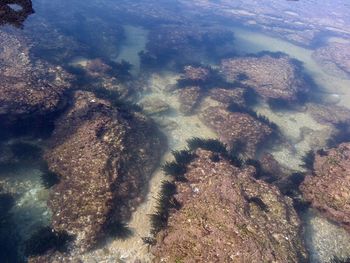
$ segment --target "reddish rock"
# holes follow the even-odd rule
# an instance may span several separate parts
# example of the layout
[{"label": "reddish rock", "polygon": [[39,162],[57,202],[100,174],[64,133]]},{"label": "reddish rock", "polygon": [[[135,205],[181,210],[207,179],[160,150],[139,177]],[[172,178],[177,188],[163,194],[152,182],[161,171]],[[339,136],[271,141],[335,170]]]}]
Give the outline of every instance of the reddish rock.
[{"label": "reddish rock", "polygon": [[335,105],[329,106],[327,106],[319,104],[308,103],[307,106],[307,110],[316,121],[322,124],[330,124],[335,125],[341,123],[350,123],[350,110],[347,108],[340,106]]},{"label": "reddish rock", "polygon": [[75,245],[83,251],[93,247],[99,239],[105,235],[106,228],[115,221],[123,221],[129,219],[131,212],[144,198],[148,180],[159,161],[165,146],[163,138],[149,120],[139,113],[128,113],[123,110],[114,109],[109,102],[96,98],[92,93],[84,92],[77,92],[74,96],[74,101],[72,107],[56,121],[54,132],[51,139],[51,145],[45,156],[50,170],[58,174],[60,178],[60,183],[52,188],[48,204],[52,212],[52,227],[57,231],[65,231],[76,237]]},{"label": "reddish rock", "polygon": [[[24,22],[27,18],[30,15],[34,13],[31,0],[2,0],[0,3],[0,25],[9,24],[10,24],[16,27],[22,27]],[[11,8],[10,4],[14,4],[18,5],[21,9],[17,10]]]},{"label": "reddish rock", "polygon": [[243,153],[249,157],[254,157],[257,149],[273,132],[271,128],[265,124],[262,123],[253,117],[246,113],[232,112],[228,111],[226,108],[218,106],[219,107],[210,107],[201,112],[200,118],[206,125],[214,130],[219,136],[220,140],[231,148],[235,143],[239,142],[244,144]]},{"label": "reddish rock", "polygon": [[1,81],[0,86],[0,121],[6,126],[18,121],[29,117],[35,121],[44,116],[52,113],[58,110],[62,105],[62,95],[70,86],[69,81],[72,77],[59,67],[54,67],[40,60],[32,61],[29,56],[29,49],[24,39],[18,35],[10,34],[0,31],[0,77]]},{"label": "reddish rock", "polygon": [[180,110],[183,114],[188,115],[192,114],[195,109],[199,104],[202,97],[201,91],[200,87],[196,86],[192,86],[194,87],[188,87],[180,89],[179,92]]},{"label": "reddish rock", "polygon": [[228,89],[218,88],[214,88],[216,89],[211,89],[209,93],[210,98],[219,102],[223,104],[228,105],[233,102],[237,105],[244,107],[246,106],[246,102],[244,97],[246,90],[241,88]]},{"label": "reddish rock", "polygon": [[325,152],[321,152],[316,155],[315,161],[313,167],[313,174],[307,175],[300,188],[306,200],[310,202],[312,206],[320,210],[326,217],[339,223],[350,232],[350,143],[344,143],[335,148],[331,149]]},{"label": "reddish rock", "polygon": [[189,66],[185,66],[184,71],[185,71],[184,76],[185,79],[198,80],[200,80],[205,81],[208,77],[210,73],[210,71],[208,68]]},{"label": "reddish rock", "polygon": [[188,165],[186,174],[187,182],[176,182],[177,190],[175,197],[182,205],[179,211],[171,211],[167,229],[160,231],[156,236],[157,243],[151,250],[155,257],[155,262],[304,262],[306,255],[300,235],[301,224],[293,207],[291,199],[282,195],[277,188],[259,180],[253,178],[255,171],[254,167],[237,168],[224,159],[217,162],[212,161],[212,152],[197,150],[197,158]]},{"label": "reddish rock", "polygon": [[320,48],[313,52],[312,56],[324,69],[328,73],[336,76],[345,78],[350,77],[350,44],[340,43],[330,43],[326,46]]},{"label": "reddish rock", "polygon": [[253,88],[261,96],[268,99],[281,99],[291,101],[296,100],[299,92],[307,92],[307,86],[302,79],[299,72],[300,69],[292,63],[291,59],[287,56],[282,55],[276,58],[269,55],[265,55],[261,57],[247,57],[232,59],[226,59],[222,61],[221,69],[228,81],[239,81]]}]

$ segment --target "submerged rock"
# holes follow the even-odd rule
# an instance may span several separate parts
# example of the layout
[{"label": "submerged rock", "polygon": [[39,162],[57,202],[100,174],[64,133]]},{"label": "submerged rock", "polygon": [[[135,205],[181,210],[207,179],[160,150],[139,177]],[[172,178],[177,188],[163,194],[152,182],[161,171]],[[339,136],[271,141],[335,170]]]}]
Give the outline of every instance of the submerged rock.
[{"label": "submerged rock", "polygon": [[307,110],[316,121],[322,124],[330,124],[335,125],[341,123],[343,123],[350,124],[350,110],[347,108],[340,106],[335,105],[329,106],[322,105],[320,104],[308,103],[307,106]]},{"label": "submerged rock", "polygon": [[183,114],[188,115],[192,114],[196,108],[199,104],[202,96],[200,87],[196,86],[192,86],[194,87],[187,87],[179,90],[179,94],[180,110]]},{"label": "submerged rock", "polygon": [[313,52],[312,56],[323,68],[328,73],[333,75],[337,77],[346,78],[350,77],[350,43],[329,43],[328,45],[320,48]]},{"label": "submerged rock", "polygon": [[325,151],[321,151],[316,155],[313,167],[313,174],[307,175],[300,188],[306,200],[310,202],[312,206],[318,209],[328,218],[340,224],[350,232],[350,143],[344,143],[335,148]]},{"label": "submerged rock", "polygon": [[75,92],[73,104],[56,122],[56,126],[51,139],[51,146],[45,155],[50,170],[58,174],[60,178],[60,183],[53,187],[48,203],[52,213],[52,226],[55,231],[65,231],[69,234],[75,236],[75,245],[84,251],[93,247],[108,231],[108,227],[117,222],[128,220],[134,207],[142,202],[147,190],[147,182],[153,171],[158,164],[165,145],[164,138],[148,119],[141,114],[113,108],[109,102],[95,97],[91,92]]},{"label": "submerged rock", "polygon": [[150,115],[161,115],[166,113],[170,111],[170,106],[166,102],[161,99],[157,98],[145,98],[147,99],[143,99],[140,104],[145,112]]},{"label": "submerged rock", "polygon": [[244,144],[243,151],[244,154],[251,158],[254,156],[258,148],[274,131],[267,125],[262,123],[253,117],[246,113],[228,111],[225,107],[208,107],[201,113],[200,118],[206,125],[214,130],[219,136],[220,140],[226,144],[230,149],[237,143]]},{"label": "submerged rock", "polygon": [[209,94],[210,98],[219,102],[225,105],[228,105],[233,102],[238,105],[242,107],[246,106],[245,94],[246,90],[242,88],[226,89],[220,88],[217,88],[210,90]]},{"label": "submerged rock", "polygon": [[26,43],[25,39],[15,34],[10,34],[0,31],[0,77],[1,81],[0,86],[0,121],[3,127],[10,126],[15,123],[29,118],[35,122],[39,123],[39,119],[55,112],[61,108],[63,103],[61,99],[62,95],[70,86],[69,81],[71,76],[60,67],[54,67],[40,60],[32,61],[29,55],[29,48]]},{"label": "submerged rock", "polygon": [[[34,13],[31,0],[4,0],[0,2],[0,25],[9,24],[10,24],[16,27],[22,27],[24,22],[27,18],[30,15]],[[18,7],[17,9],[10,6],[11,5],[17,5]]]},{"label": "submerged rock", "polygon": [[308,91],[308,87],[301,77],[299,67],[293,63],[289,56],[281,55],[277,57],[273,57],[269,55],[264,55],[260,57],[246,57],[222,60],[221,69],[227,80],[233,82],[238,81],[253,88],[259,95],[267,99],[281,99],[289,101],[296,101],[299,93],[303,93]]},{"label": "submerged rock", "polygon": [[306,253],[300,237],[301,224],[293,207],[291,199],[282,195],[277,188],[259,180],[254,179],[255,169],[250,166],[243,168],[237,168],[224,159],[213,158],[212,152],[197,149],[195,158],[188,166],[185,174],[186,182],[176,182],[177,189],[176,200],[182,205],[178,211],[171,210],[167,228],[156,235],[157,244],[153,246],[151,251],[155,256],[155,262],[304,262],[306,258]]}]

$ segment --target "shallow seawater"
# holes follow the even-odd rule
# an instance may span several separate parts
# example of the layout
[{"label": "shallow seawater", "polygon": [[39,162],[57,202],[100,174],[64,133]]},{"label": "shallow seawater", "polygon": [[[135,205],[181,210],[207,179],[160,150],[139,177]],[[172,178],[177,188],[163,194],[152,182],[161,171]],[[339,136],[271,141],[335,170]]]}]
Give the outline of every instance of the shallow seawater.
[{"label": "shallow seawater", "polygon": [[[33,61],[46,61],[57,68],[62,68],[71,74],[74,89],[97,92],[101,89],[108,90],[102,94],[118,95],[118,103],[123,102],[127,109],[131,104],[143,107],[142,111],[165,135],[168,142],[167,149],[148,183],[148,191],[144,201],[138,207],[132,207],[132,218],[126,223],[132,234],[124,238],[108,237],[95,248],[79,255],[82,262],[154,262],[154,257],[142,238],[151,236],[150,215],[156,212],[162,182],[170,180],[161,168],[163,163],[174,160],[172,151],[187,148],[187,141],[193,137],[222,139],[219,134],[205,123],[203,112],[209,108],[223,105],[209,96],[211,86],[205,86],[192,113],[182,111],[181,90],[177,86],[184,75],[184,66],[188,65],[212,67],[213,71],[218,70],[222,59],[256,55],[260,52],[280,52],[301,62],[304,71],[313,81],[310,93],[310,102],[327,107],[341,106],[350,109],[350,77],[340,78],[330,74],[316,62],[312,55],[316,47],[302,47],[257,29],[253,30],[237,23],[231,24],[215,16],[208,22],[208,15],[198,16],[179,1],[170,4],[165,1],[145,1],[144,6],[136,1],[116,1],[108,0],[66,1],[26,0],[32,3],[35,13],[29,16],[20,26],[0,23],[0,30],[17,37],[25,39],[25,52],[29,51],[29,59]],[[16,131],[10,136],[0,137],[0,194],[11,195],[14,199],[11,209],[6,212],[6,220],[0,221],[0,242],[12,244],[12,249],[0,249],[0,262],[26,262],[29,258],[23,254],[25,243],[35,231],[50,224],[52,214],[47,204],[52,189],[43,185],[42,175],[47,172],[42,166],[42,155],[32,162],[17,160],[14,164],[6,158],[7,152],[1,148],[11,143],[12,137],[21,140]],[[302,102],[296,101],[289,107],[274,108],[260,97],[257,102],[249,107],[258,114],[264,116],[277,125],[281,139],[260,149],[254,158],[259,158],[261,152],[270,152],[283,168],[291,172],[308,172],[303,166],[306,153],[327,147],[328,140],[335,134],[336,127],[328,123],[319,123]],[[350,257],[350,238],[349,233],[317,212],[309,208],[299,213],[304,228],[303,237],[312,263],[329,262],[335,256],[343,258]],[[24,134],[40,142],[43,151],[52,144],[49,139],[30,134]],[[348,39],[330,35],[325,42],[349,43]],[[234,38],[224,37],[228,32],[233,34]],[[0,61],[7,58],[0,56]]]}]

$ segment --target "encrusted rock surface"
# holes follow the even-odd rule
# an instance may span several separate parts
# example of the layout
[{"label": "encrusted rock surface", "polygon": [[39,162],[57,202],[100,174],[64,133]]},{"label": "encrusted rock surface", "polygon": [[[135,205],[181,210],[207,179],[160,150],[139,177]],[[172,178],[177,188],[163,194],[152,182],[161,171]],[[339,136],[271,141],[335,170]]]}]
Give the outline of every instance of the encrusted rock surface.
[{"label": "encrusted rock surface", "polygon": [[182,205],[181,210],[171,212],[168,223],[168,228],[158,233],[156,237],[157,243],[151,250],[156,258],[154,262],[304,262],[306,253],[299,235],[301,226],[297,215],[293,208],[291,199],[282,195],[277,188],[259,180],[252,178],[256,170],[252,167],[238,168],[231,165],[227,160],[212,161],[213,153],[202,150],[196,150],[197,158],[188,165],[186,174],[187,182],[176,182],[177,190],[175,197]]},{"label": "encrusted rock surface", "polygon": [[234,112],[229,111],[224,107],[219,106],[215,107],[208,107],[201,113],[200,118],[206,125],[214,130],[218,134],[221,141],[225,143],[228,147],[232,147],[236,143],[244,143],[243,153],[252,158],[255,154],[260,144],[261,144],[272,134],[273,130],[267,125],[262,123],[253,117],[246,113]]},{"label": "encrusted rock surface", "polygon": [[322,105],[320,104],[308,103],[307,106],[307,110],[316,121],[322,124],[330,124],[335,125],[341,123],[345,123],[349,124],[350,122],[350,110],[347,108],[340,106],[335,105],[329,106]]},{"label": "encrusted rock surface", "polygon": [[320,210],[324,215],[340,224],[350,232],[350,143],[344,143],[335,148],[331,149],[325,152],[318,153],[315,158],[313,174],[308,175],[300,188],[306,200],[311,202],[312,206]]},{"label": "encrusted rock surface", "polygon": [[321,34],[326,33],[339,36],[348,39],[350,35],[349,27],[350,21],[348,14],[350,9],[350,5],[340,0],[327,0],[320,2],[316,5],[314,1],[294,1],[296,2],[273,0],[261,0],[258,5],[256,0],[238,0],[234,1],[228,0],[223,0],[219,2],[198,0],[192,1],[185,1],[181,1],[191,12],[193,17],[193,13],[199,17],[218,16],[222,19],[226,19],[230,22],[234,22],[248,26],[255,29],[261,30],[267,33],[287,40],[302,46],[311,46],[318,41]]},{"label": "encrusted rock surface", "polygon": [[[21,27],[23,26],[23,22],[27,19],[28,16],[34,13],[31,0],[2,0],[0,4],[0,25],[9,24],[10,24],[17,27]],[[9,6],[11,4],[15,4],[19,6],[21,8],[18,10],[16,10]]]},{"label": "encrusted rock surface", "polygon": [[282,55],[278,57],[273,57],[269,55],[265,55],[260,57],[247,57],[232,59],[226,59],[222,61],[221,69],[228,81],[239,81],[246,85],[250,86],[260,95],[265,98],[280,99],[291,101],[296,100],[299,92],[307,92],[307,87],[300,75],[299,68],[293,64],[291,60],[288,56]]},{"label": "encrusted rock surface", "polygon": [[148,179],[158,163],[165,145],[164,139],[151,122],[140,113],[132,113],[111,107],[109,102],[97,98],[90,92],[75,92],[73,106],[56,121],[56,127],[52,136],[50,148],[45,155],[50,170],[58,174],[60,178],[60,183],[53,187],[48,203],[52,213],[52,227],[57,231],[65,231],[76,237],[75,245],[84,251],[94,246],[99,239],[105,235],[106,228],[114,222],[128,220],[132,210],[143,200],[147,187]]},{"label": "encrusted rock surface", "polygon": [[0,77],[1,81],[0,86],[0,118],[2,125],[11,124],[21,119],[29,117],[33,119],[38,118],[56,111],[61,107],[62,102],[61,98],[64,91],[70,87],[69,81],[71,76],[64,71],[61,67],[54,67],[40,60],[32,61],[29,56],[29,48],[26,43],[25,39],[15,34],[10,34],[0,30]]},{"label": "encrusted rock surface", "polygon": [[200,87],[196,86],[192,86],[194,87],[188,87],[180,89],[179,92],[180,111],[184,114],[189,115],[193,113],[193,112],[199,104],[202,96]]},{"label": "encrusted rock surface", "polygon": [[320,48],[313,52],[312,56],[324,69],[328,73],[329,73],[338,77],[350,77],[350,44],[340,43],[329,43],[328,45]]},{"label": "encrusted rock surface", "polygon": [[238,105],[242,107],[246,106],[246,102],[244,97],[245,91],[246,90],[241,88],[227,89],[220,88],[210,89],[209,94],[210,98],[219,102],[225,105],[228,105],[233,102]]}]

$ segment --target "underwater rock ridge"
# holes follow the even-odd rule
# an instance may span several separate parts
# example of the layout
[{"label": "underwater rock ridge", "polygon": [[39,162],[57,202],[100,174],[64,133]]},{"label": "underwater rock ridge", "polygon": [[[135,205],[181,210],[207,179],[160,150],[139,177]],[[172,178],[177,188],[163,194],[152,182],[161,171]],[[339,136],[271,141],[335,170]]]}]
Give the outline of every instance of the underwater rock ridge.
[{"label": "underwater rock ridge", "polygon": [[186,167],[186,171],[184,175],[185,180],[174,182],[176,189],[174,197],[181,206],[177,209],[170,209],[167,227],[156,234],[156,244],[150,249],[155,256],[155,262],[306,262],[307,255],[300,235],[301,223],[293,207],[291,199],[282,195],[277,188],[259,180],[254,179],[255,169],[251,165],[240,168],[233,165],[221,155],[210,151],[199,149],[195,151],[195,157]]},{"label": "underwater rock ridge", "polygon": [[[109,227],[118,222],[126,222],[137,205],[142,202],[147,191],[148,179],[158,164],[166,145],[165,137],[156,129],[152,122],[140,113],[134,112],[126,113],[112,107],[110,103],[105,100],[97,98],[93,93],[78,91],[74,93],[74,100],[72,106],[61,116],[56,121],[56,126],[50,141],[50,146],[44,156],[51,171],[59,175],[60,182],[52,188],[48,202],[48,205],[52,212],[52,226],[55,231],[64,231],[75,237],[74,246],[83,252],[92,248],[109,233]],[[49,254],[33,258],[31,262],[38,262],[49,257]]]},{"label": "underwater rock ridge", "polygon": [[343,143],[335,148],[330,149],[326,151],[319,151],[315,157],[312,174],[307,175],[300,188],[305,199],[311,203],[311,205],[317,209],[329,219],[338,223],[350,232],[350,149],[350,143]]},{"label": "underwater rock ridge", "polygon": [[25,38],[16,33],[8,33],[4,31],[0,31],[0,77],[1,81],[0,86],[0,118],[1,126],[7,129],[17,125],[23,126],[28,125],[24,128],[30,128],[45,125],[45,120],[65,106],[63,95],[71,86],[70,82],[73,77],[60,66],[54,66],[39,59],[33,61],[30,56],[30,48]]},{"label": "underwater rock ridge", "polygon": [[[26,20],[28,16],[34,13],[34,10],[32,6],[32,1],[30,0],[2,0],[0,3],[0,26],[6,24],[10,24],[16,27],[23,27],[23,24],[25,20]],[[12,8],[11,5],[16,5],[17,9]]]}]

